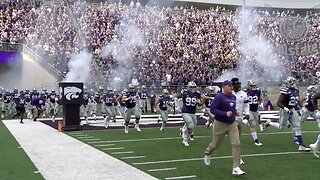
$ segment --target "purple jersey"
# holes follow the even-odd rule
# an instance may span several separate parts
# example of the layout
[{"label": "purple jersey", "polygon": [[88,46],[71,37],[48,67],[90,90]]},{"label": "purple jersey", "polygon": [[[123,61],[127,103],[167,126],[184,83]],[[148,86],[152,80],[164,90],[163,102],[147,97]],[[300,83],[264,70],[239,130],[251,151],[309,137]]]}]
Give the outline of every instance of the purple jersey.
[{"label": "purple jersey", "polygon": [[258,110],[258,109],[260,102],[259,100],[261,96],[261,90],[257,88],[256,90],[252,90],[248,89],[244,91],[247,93],[247,98],[249,106],[250,111],[257,112]]},{"label": "purple jersey", "polygon": [[33,106],[36,106],[37,109],[42,110],[43,106],[45,105],[45,101],[41,98],[40,97],[33,100],[32,101]]},{"label": "purple jersey", "polygon": [[280,91],[280,95],[286,96],[285,97],[283,101],[284,102],[281,102],[284,106],[290,109],[291,109],[297,106],[298,105],[299,95],[299,90],[295,88],[292,88],[282,87]]},{"label": "purple jersey", "polygon": [[210,108],[211,104],[213,100],[216,95],[217,94],[211,93],[205,93],[204,96],[210,97],[213,99],[205,99],[205,106],[206,108]]},{"label": "purple jersey", "polygon": [[192,114],[196,113],[196,108],[199,102],[200,102],[201,94],[199,91],[193,92],[192,92],[188,90],[182,90],[181,94],[183,102],[182,113],[192,113]]},{"label": "purple jersey", "polygon": [[29,93],[26,93],[25,96],[25,101],[26,103],[30,103],[31,101],[31,97]]},{"label": "purple jersey", "polygon": [[83,97],[83,105],[88,105],[90,97],[90,94],[88,92],[84,92]]},{"label": "purple jersey", "polygon": [[125,107],[128,108],[132,108],[136,106],[136,102],[135,97],[136,99],[137,93],[135,92],[127,92],[124,96],[124,98],[129,98],[129,97],[132,99],[125,101]]},{"label": "purple jersey", "polygon": [[145,91],[140,92],[138,93],[141,100],[145,100],[148,96],[147,92]]},{"label": "purple jersey", "polygon": [[49,100],[51,103],[55,103],[56,102],[57,94],[55,93],[50,93],[49,97],[48,95]]},{"label": "purple jersey", "polygon": [[116,101],[116,95],[112,93],[110,94],[108,94],[104,95],[104,101],[106,106],[113,106]]},{"label": "purple jersey", "polygon": [[306,109],[312,112],[316,110],[315,109],[312,102],[313,96],[315,94],[311,93],[306,93],[306,97],[305,104]]},{"label": "purple jersey", "polygon": [[165,111],[166,111],[169,103],[171,99],[169,95],[160,95],[159,98],[159,106],[160,110]]},{"label": "purple jersey", "polygon": [[6,93],[3,95],[3,99],[4,103],[10,103],[12,98],[11,94],[10,93]]},{"label": "purple jersey", "polygon": [[37,92],[33,92],[29,95],[31,96],[31,104],[34,105],[33,102],[35,99],[39,98],[40,94]]},{"label": "purple jersey", "polygon": [[25,100],[25,96],[23,95],[24,96],[21,95],[17,97],[16,96],[15,101],[16,107],[24,107],[26,103]]}]

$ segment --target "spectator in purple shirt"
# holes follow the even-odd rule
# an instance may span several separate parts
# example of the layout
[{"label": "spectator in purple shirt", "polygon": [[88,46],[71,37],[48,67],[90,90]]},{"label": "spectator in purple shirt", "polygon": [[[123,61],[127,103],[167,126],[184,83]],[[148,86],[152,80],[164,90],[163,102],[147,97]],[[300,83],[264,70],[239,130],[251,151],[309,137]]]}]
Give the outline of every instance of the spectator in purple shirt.
[{"label": "spectator in purple shirt", "polygon": [[213,137],[212,141],[209,145],[205,151],[204,163],[207,165],[210,165],[210,156],[214,150],[219,147],[225,135],[229,136],[232,147],[233,162],[233,166],[232,175],[243,175],[246,173],[240,169],[240,159],[241,155],[240,150],[240,143],[239,132],[237,127],[237,123],[235,121],[235,116],[239,114],[236,110],[236,97],[232,93],[233,88],[232,87],[232,82],[228,80],[223,82],[222,93],[218,94],[214,99],[211,105],[210,111],[215,115],[215,119],[213,126]]}]

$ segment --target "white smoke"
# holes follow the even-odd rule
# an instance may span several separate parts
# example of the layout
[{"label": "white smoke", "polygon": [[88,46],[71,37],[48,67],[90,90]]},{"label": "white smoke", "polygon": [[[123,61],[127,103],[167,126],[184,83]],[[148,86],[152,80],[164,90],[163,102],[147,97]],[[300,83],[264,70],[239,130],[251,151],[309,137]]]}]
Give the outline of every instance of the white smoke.
[{"label": "white smoke", "polygon": [[146,48],[147,39],[145,33],[148,27],[139,26],[139,25],[135,23],[135,18],[136,20],[138,16],[140,21],[144,21],[151,17],[146,17],[146,14],[139,9],[139,7],[128,7],[121,12],[122,18],[119,25],[115,28],[116,32],[113,41],[102,48],[102,57],[107,59],[111,59],[116,62],[117,66],[110,69],[110,73],[108,77],[108,85],[114,88],[119,89],[127,85],[127,83],[130,83],[132,75],[138,73],[135,65],[139,61],[138,54]]},{"label": "white smoke", "polygon": [[216,81],[222,81],[237,76],[242,82],[246,82],[249,80],[253,80],[260,84],[263,84],[267,82],[279,82],[282,80],[283,76],[286,71],[284,66],[283,61],[275,52],[272,43],[268,42],[265,36],[256,32],[257,26],[263,20],[261,16],[255,11],[242,8],[236,15],[235,23],[239,33],[240,44],[238,50],[240,56],[237,69],[234,71],[228,71],[222,74]]},{"label": "white smoke", "polygon": [[68,67],[69,71],[66,76],[65,82],[85,82],[89,79],[91,70],[91,65],[92,55],[85,51],[81,52],[72,54],[71,57],[70,61],[68,63]]}]

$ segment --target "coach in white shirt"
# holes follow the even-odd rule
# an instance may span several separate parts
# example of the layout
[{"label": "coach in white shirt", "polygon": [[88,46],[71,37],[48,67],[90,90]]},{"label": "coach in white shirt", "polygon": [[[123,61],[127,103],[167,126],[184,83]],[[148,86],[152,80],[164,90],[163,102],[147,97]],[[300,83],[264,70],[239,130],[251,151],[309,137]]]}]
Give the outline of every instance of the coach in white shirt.
[{"label": "coach in white shirt", "polygon": [[[235,77],[231,79],[231,80],[233,87],[233,93],[236,97],[236,109],[239,113],[239,117],[236,118],[237,122],[238,122],[239,136],[240,138],[241,134],[241,130],[242,120],[244,119],[248,120],[249,118],[249,106],[247,98],[247,93],[242,90],[241,87],[241,83],[239,79],[240,78]],[[244,164],[243,160],[241,158],[240,164]]]}]

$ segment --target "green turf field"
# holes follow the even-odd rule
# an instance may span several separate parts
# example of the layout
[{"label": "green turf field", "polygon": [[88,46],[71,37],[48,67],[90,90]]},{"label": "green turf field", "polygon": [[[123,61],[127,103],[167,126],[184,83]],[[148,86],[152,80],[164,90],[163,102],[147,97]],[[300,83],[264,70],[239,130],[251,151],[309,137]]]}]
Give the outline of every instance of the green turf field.
[{"label": "green turf field", "polygon": [[[270,127],[265,133],[258,133],[258,137],[263,144],[260,148],[254,145],[251,136],[248,135],[248,128],[244,126],[244,131],[241,140],[242,157],[245,162],[241,167],[247,174],[241,177],[235,177],[231,175],[232,164],[231,153],[231,149],[228,137],[225,138],[220,148],[214,152],[210,167],[203,164],[203,159],[204,151],[211,139],[212,130],[199,125],[195,131],[195,140],[190,143],[190,147],[184,147],[181,142],[178,128],[169,128],[162,132],[157,129],[143,129],[140,133],[131,128],[128,135],[122,130],[94,131],[72,132],[68,134],[88,144],[149,174],[160,179],[169,179],[176,177],[184,176],[196,179],[264,179],[268,180],[281,179],[291,179],[312,180],[320,179],[320,174],[318,170],[320,159],[316,159],[311,153],[298,152],[298,147],[293,142],[291,129],[285,129],[282,133]],[[302,126],[304,142],[307,146],[315,141],[319,131],[315,123],[303,123]]]},{"label": "green turf field", "polygon": [[8,130],[4,125],[2,121],[0,123],[0,143],[1,141],[0,150],[1,154],[0,167],[0,180],[33,180],[44,179],[33,164],[32,162],[23,150],[24,149],[20,148],[18,143],[17,142]]}]

